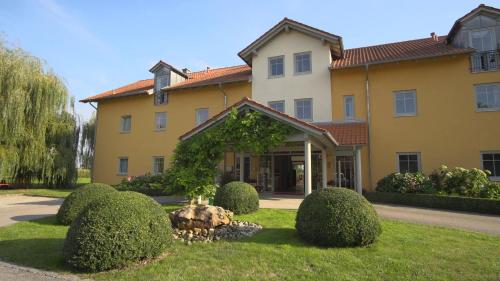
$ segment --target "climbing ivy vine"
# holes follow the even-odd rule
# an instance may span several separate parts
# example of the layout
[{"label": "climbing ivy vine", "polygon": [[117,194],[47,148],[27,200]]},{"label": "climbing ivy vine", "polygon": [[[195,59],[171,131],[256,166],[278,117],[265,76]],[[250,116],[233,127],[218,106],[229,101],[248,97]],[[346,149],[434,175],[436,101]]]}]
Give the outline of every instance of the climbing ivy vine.
[{"label": "climbing ivy vine", "polygon": [[280,145],[287,137],[295,132],[294,128],[277,121],[256,111],[247,110],[238,112],[234,107],[223,122],[211,128],[184,141],[179,142],[175,149],[170,172],[175,185],[181,188],[186,194],[192,198],[199,196],[210,197],[214,192],[214,181],[218,173],[217,165],[222,161],[225,150],[251,152],[257,154],[263,153],[274,147]]}]

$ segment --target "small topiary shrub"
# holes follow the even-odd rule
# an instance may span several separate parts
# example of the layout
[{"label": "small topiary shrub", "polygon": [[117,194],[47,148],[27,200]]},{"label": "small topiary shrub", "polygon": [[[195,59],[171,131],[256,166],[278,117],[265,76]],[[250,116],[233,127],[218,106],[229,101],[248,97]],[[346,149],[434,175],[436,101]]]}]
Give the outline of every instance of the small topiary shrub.
[{"label": "small topiary shrub", "polygon": [[160,205],[145,195],[135,192],[118,192],[110,196],[102,198],[91,203],[70,226],[64,244],[63,255],[66,262],[76,268],[85,271],[94,272],[124,267],[134,262],[157,257],[163,253],[171,243],[172,239],[171,223],[166,213]]},{"label": "small topiary shrub", "polygon": [[357,193],[351,190],[343,188],[326,188],[318,191],[315,191],[306,197],[301,204],[298,210],[296,218],[296,229],[300,237],[307,242],[320,246],[331,247],[341,247],[364,246],[373,243],[377,238],[381,232],[381,228],[378,216],[370,203],[363,197]]},{"label": "small topiary shrub", "polygon": [[57,218],[58,222],[64,225],[68,225],[72,223],[75,218],[81,213],[86,206],[95,200],[109,195],[111,193],[117,192],[114,188],[108,185],[99,183],[92,183],[84,186],[71,193],[64,201],[59,209],[57,214]]},{"label": "small topiary shrub", "polygon": [[216,205],[232,211],[236,214],[245,214],[253,212],[259,210],[259,197],[257,192],[253,186],[244,182],[234,181],[227,184],[217,189],[214,200],[214,204]]},{"label": "small topiary shrub", "polygon": [[383,178],[377,182],[376,191],[381,192],[387,192],[410,193],[432,193],[432,185],[428,177],[421,173],[392,173]]}]

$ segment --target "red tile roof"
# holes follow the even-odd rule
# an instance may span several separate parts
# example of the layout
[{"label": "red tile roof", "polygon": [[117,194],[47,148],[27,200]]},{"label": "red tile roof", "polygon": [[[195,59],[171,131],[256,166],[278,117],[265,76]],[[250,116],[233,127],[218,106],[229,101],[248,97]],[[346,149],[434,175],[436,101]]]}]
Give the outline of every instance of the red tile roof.
[{"label": "red tile roof", "polygon": [[188,79],[178,83],[166,88],[167,91],[175,90],[198,87],[212,85],[216,85],[220,83],[228,83],[244,81],[248,81],[251,76],[251,68],[245,65],[240,65],[238,66],[234,66],[207,70],[203,71],[193,72],[188,74]]},{"label": "red tile roof", "polygon": [[354,122],[350,123],[319,123],[315,125],[330,132],[336,141],[341,145],[364,145],[368,143],[368,127],[366,123]]},{"label": "red tile roof", "polygon": [[386,44],[373,46],[350,49],[344,50],[344,57],[332,61],[331,68],[334,69],[340,69],[354,67],[369,64],[377,64],[407,60],[427,58],[448,55],[460,54],[472,52],[472,49],[457,48],[445,43],[446,36],[439,36],[436,41],[432,37],[427,38]]},{"label": "red tile roof", "polygon": [[[187,74],[188,78],[187,80],[177,83],[167,88],[167,91],[198,87],[210,85],[216,85],[220,83],[230,83],[244,81],[248,81],[251,75],[251,68],[245,65],[241,65],[239,66],[233,66],[189,73]],[[147,79],[145,80],[141,80],[121,87],[116,89],[110,90],[87,98],[80,101],[83,102],[92,102],[110,98],[114,98],[140,94],[144,94],[149,90],[153,89],[154,85],[154,79]]]},{"label": "red tile roof", "polygon": [[148,90],[153,89],[154,85],[154,79],[146,79],[144,80],[140,80],[115,89],[104,92],[97,95],[92,96],[79,101],[82,102],[91,102],[100,100],[104,99],[121,97],[133,95],[143,94],[147,93]]}]

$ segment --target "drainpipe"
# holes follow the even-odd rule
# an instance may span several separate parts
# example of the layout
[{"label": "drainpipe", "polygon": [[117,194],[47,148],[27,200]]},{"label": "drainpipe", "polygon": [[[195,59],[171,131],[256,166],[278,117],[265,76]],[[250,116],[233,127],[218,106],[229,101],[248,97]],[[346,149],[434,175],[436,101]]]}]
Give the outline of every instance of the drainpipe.
[{"label": "drainpipe", "polygon": [[224,91],[222,87],[222,83],[219,83],[218,85],[219,89],[224,96],[224,109],[227,109],[227,95],[225,91]]},{"label": "drainpipe", "polygon": [[368,148],[369,152],[368,157],[368,184],[372,189],[372,172],[371,174],[372,166],[372,159],[371,138],[371,116],[370,97],[370,93],[369,72],[369,66],[367,63],[365,66],[365,88],[366,108],[367,112],[368,134]]},{"label": "drainpipe", "polygon": [[97,132],[99,116],[99,112],[98,107],[94,106],[90,101],[89,103],[96,111],[96,116],[94,132],[94,152],[92,162],[92,166],[90,171],[91,173],[91,183],[95,182],[93,177],[94,175],[95,163],[96,154],[97,142],[96,144],[97,138]]}]

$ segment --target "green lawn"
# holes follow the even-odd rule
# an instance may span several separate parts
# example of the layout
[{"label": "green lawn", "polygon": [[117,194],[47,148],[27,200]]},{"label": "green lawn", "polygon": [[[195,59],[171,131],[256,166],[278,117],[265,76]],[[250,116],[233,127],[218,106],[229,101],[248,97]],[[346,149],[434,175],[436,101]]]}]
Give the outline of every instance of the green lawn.
[{"label": "green lawn", "polygon": [[[14,189],[0,190],[0,195],[17,194],[21,194],[35,196],[44,196],[51,197],[64,198],[68,196],[75,189],[56,189],[36,188],[30,188],[26,189]],[[84,178],[78,178],[77,182],[77,186],[86,184],[90,183],[90,178],[86,177]]]},{"label": "green lawn", "polygon": [[50,189],[38,188],[35,188],[31,189],[18,189],[0,190],[0,196],[2,195],[15,194],[21,194],[35,196],[44,196],[51,197],[64,198],[70,194],[73,190],[74,189]]},{"label": "green lawn", "polygon": [[[428,226],[390,221],[383,221],[383,234],[375,245],[365,248],[320,248],[304,244],[298,238],[294,229],[295,211],[263,209],[254,214],[236,217],[242,219],[257,222],[263,225],[265,229],[254,237],[236,242],[221,242],[188,246],[176,242],[165,259],[148,265],[84,276],[99,280],[500,280],[500,237]],[[0,228],[0,259],[27,266],[62,272],[69,272],[61,257],[61,251],[67,227],[56,225],[54,217],[31,222],[21,222],[5,228]],[[165,208],[171,210],[176,207],[170,206]]]}]

